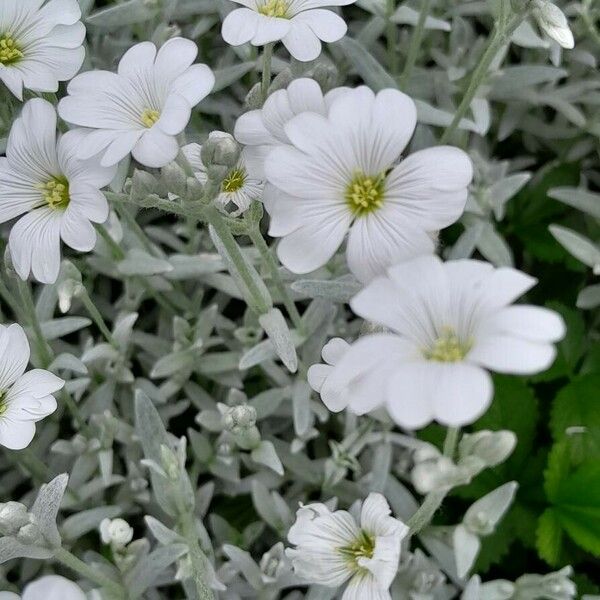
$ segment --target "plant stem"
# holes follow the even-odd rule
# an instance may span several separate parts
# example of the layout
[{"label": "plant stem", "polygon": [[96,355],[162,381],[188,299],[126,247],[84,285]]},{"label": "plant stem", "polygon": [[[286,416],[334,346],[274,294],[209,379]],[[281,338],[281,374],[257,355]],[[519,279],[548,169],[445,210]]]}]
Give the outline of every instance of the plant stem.
[{"label": "plant stem", "polygon": [[423,0],[421,9],[418,20],[413,33],[408,51],[405,66],[401,78],[401,86],[404,90],[408,84],[417,61],[422,44],[422,40],[424,35],[426,21],[431,8],[431,0]]},{"label": "plant stem", "polygon": [[35,344],[42,368],[46,369],[52,361],[52,352],[43,334],[34,303],[29,282],[17,278],[18,287],[22,302],[27,315],[27,319],[35,337]]},{"label": "plant stem", "polygon": [[395,76],[398,70],[398,55],[397,51],[398,41],[398,26],[391,20],[396,10],[396,0],[387,0],[386,15],[387,23],[386,34],[388,58],[388,67],[391,74]]},{"label": "plant stem", "polygon": [[251,225],[248,229],[248,235],[259,252],[270,273],[271,278],[281,298],[296,329],[300,332],[304,329],[302,318],[283,281],[280,275],[278,266],[275,260],[271,249],[266,242],[257,225],[255,226]]},{"label": "plant stem", "polygon": [[103,575],[101,571],[90,566],[78,558],[66,549],[61,547],[55,552],[55,558],[64,565],[78,574],[104,588],[118,598],[125,600],[128,598],[127,592],[121,584]]},{"label": "plant stem", "polygon": [[271,83],[271,79],[272,57],[273,53],[274,43],[269,43],[264,46],[263,51],[263,60],[262,77],[261,90],[263,102],[267,99],[268,95],[268,91]]},{"label": "plant stem", "polygon": [[118,350],[118,345],[104,319],[86,290],[85,290],[80,298],[90,316],[109,344]]},{"label": "plant stem", "polygon": [[270,308],[265,302],[261,293],[254,279],[247,266],[246,260],[242,254],[240,249],[234,237],[218,209],[213,205],[208,205],[205,210],[205,215],[206,219],[213,229],[225,248],[234,265],[236,270],[246,287],[253,300],[254,308],[259,314],[267,313]]},{"label": "plant stem", "polygon": [[[430,523],[434,515],[440,507],[449,490],[447,489],[441,489],[429,493],[420,507],[412,516],[408,521],[407,525],[409,526],[411,535],[416,534]],[[444,456],[452,459],[456,451],[460,430],[457,428],[448,428],[444,444]]]},{"label": "plant stem", "polygon": [[489,68],[498,54],[509,41],[513,33],[525,17],[528,11],[513,14],[507,21],[501,19],[496,22],[494,29],[487,46],[480,59],[471,77],[466,91],[450,125],[444,132],[439,143],[444,144],[451,139],[458,127],[462,119],[469,109],[481,85],[487,77]]}]

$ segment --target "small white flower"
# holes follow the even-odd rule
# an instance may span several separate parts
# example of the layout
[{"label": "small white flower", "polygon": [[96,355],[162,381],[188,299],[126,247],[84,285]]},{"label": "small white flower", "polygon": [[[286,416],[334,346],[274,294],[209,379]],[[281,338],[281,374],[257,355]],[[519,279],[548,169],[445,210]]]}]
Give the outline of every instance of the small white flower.
[{"label": "small white flower", "polygon": [[326,264],[340,246],[349,232],[346,253],[349,267],[356,277],[364,282],[383,272],[387,266],[417,255],[433,252],[434,246],[431,233],[456,221],[462,213],[467,197],[467,187],[472,177],[472,164],[465,152],[452,147],[440,146],[416,152],[398,162],[416,127],[416,109],[413,101],[400,91],[388,89],[375,94],[365,86],[339,94],[332,102],[327,115],[304,111],[286,123],[284,130],[291,144],[272,148],[265,163],[266,178],[272,186],[265,191],[265,206],[271,217],[270,236],[282,238],[277,250],[281,262],[294,273],[308,273]]},{"label": "small white flower", "polygon": [[[218,206],[232,216],[238,216],[246,211],[254,200],[261,200],[263,192],[264,183],[257,174],[257,170],[252,161],[248,159],[247,150],[243,149],[236,165],[227,174],[221,184],[221,189],[215,201]],[[196,144],[187,144],[182,150],[194,172],[197,179],[204,185],[208,180],[207,170],[201,158],[202,145]],[[233,205],[236,209],[228,210]]]},{"label": "small white flower", "polygon": [[62,99],[59,105],[59,115],[70,123],[86,128],[78,156],[88,158],[102,153],[101,164],[105,166],[115,165],[131,152],[137,161],[148,167],[162,167],[176,158],[179,148],[176,136],[184,130],[190,119],[192,108],[210,93],[214,85],[214,74],[208,66],[194,63],[198,49],[194,42],[180,37],[168,41],[158,50],[152,42],[142,42],[129,49],[121,59],[117,73],[105,71],[92,71],[81,74],[71,81],[68,87],[68,96]]},{"label": "small white flower", "polygon": [[82,591],[80,587],[71,581],[61,576],[55,575],[49,575],[40,578],[27,585],[23,592],[22,600],[87,600],[86,594]]},{"label": "small white flower", "polygon": [[534,286],[537,280],[511,268],[495,268],[490,264],[475,260],[442,261],[436,256],[423,256],[389,268],[386,276],[376,278],[352,299],[351,306],[355,313],[367,320],[390,329],[390,333],[373,334],[362,337],[346,351],[320,388],[321,397],[330,410],[338,411],[346,407],[360,415],[384,404],[398,425],[411,429],[420,428],[434,420],[449,426],[461,426],[473,422],[487,409],[493,394],[493,384],[487,369],[501,373],[532,374],[545,370],[552,364],[556,353],[553,343],[564,337],[565,327],[562,317],[550,310],[529,305],[510,306],[516,299]]},{"label": "small white flower", "polygon": [[28,446],[35,434],[35,423],[45,418],[56,410],[57,404],[52,394],[63,387],[64,381],[46,370],[36,369],[25,372],[30,356],[30,348],[23,328],[16,323],[9,326],[0,326],[0,444],[12,450],[19,450]]},{"label": "small white flower", "polygon": [[0,159],[0,222],[5,222],[26,213],[12,228],[9,238],[9,247],[14,267],[21,278],[26,279],[31,272],[41,283],[55,283],[60,267],[60,240],[77,251],[89,251],[95,246],[96,234],[92,222],[103,223],[108,215],[108,204],[100,190],[113,179],[116,169],[100,167],[96,161],[82,161],[75,156],[83,137],[79,131],[71,131],[56,139],[56,112],[51,104],[41,99],[33,99],[25,104],[21,117],[15,121],[9,136],[5,158]]},{"label": "small white flower", "polygon": [[81,11],[77,0],[51,0],[47,1],[3,0],[0,18],[0,78],[12,93],[22,101],[24,87],[36,92],[57,92],[59,82],[71,79],[80,69],[85,56],[85,51],[82,45],[85,35],[85,27],[80,21]]},{"label": "small white flower", "polygon": [[269,151],[274,147],[291,143],[285,131],[285,125],[296,116],[305,112],[313,112],[325,116],[334,99],[350,89],[345,87],[334,89],[324,95],[319,85],[315,80],[308,78],[300,78],[291,82],[286,89],[277,90],[268,97],[261,109],[251,110],[241,115],[236,122],[234,133],[237,141],[248,147],[247,150],[257,164],[262,166]]},{"label": "small white flower", "polygon": [[296,521],[289,530],[288,539],[297,548],[286,551],[298,576],[309,582],[329,587],[338,587],[349,581],[341,600],[363,600],[369,598],[380,600],[391,600],[389,588],[397,573],[402,539],[408,534],[408,528],[400,521],[390,516],[391,511],[386,500],[381,494],[371,492],[362,506],[359,525],[349,512],[342,510],[332,512],[325,504],[317,503],[304,506],[297,511]]},{"label": "small white flower", "polygon": [[281,41],[293,57],[300,61],[312,61],[320,55],[323,42],[331,43],[339,40],[346,34],[347,26],[343,19],[325,7],[349,5],[357,0],[232,0],[245,7],[233,10],[224,20],[222,28],[222,37],[227,43],[236,46],[249,42],[255,46],[262,46],[272,42]]},{"label": "small white flower", "polygon": [[102,520],[99,528],[101,539],[104,544],[109,544],[117,548],[122,548],[128,544],[133,539],[134,531],[132,527],[123,519],[109,519],[107,518]]},{"label": "small white flower", "polygon": [[574,37],[566,17],[560,8],[549,1],[545,0],[537,0],[534,2],[533,13],[541,30],[549,37],[554,40],[562,47],[568,49],[574,48],[575,44]]}]

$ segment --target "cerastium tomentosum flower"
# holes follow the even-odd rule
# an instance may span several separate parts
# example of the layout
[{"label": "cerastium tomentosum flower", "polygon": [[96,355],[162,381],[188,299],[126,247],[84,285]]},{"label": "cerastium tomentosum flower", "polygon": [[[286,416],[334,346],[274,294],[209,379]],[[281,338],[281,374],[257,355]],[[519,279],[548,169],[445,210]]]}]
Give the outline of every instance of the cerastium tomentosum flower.
[{"label": "cerastium tomentosum flower", "polygon": [[142,42],[130,48],[120,60],[117,73],[106,71],[92,71],[81,74],[70,82],[67,96],[61,100],[58,110],[61,118],[72,124],[85,128],[78,155],[86,160],[100,153],[102,166],[114,165],[131,153],[138,162],[149,167],[162,167],[175,159],[180,149],[176,138],[187,126],[193,109],[213,88],[215,80],[212,70],[204,64],[193,64],[198,50],[194,42],[181,38],[174,38],[165,43],[158,51],[153,42]]},{"label": "cerastium tomentosum flower", "polygon": [[40,369],[25,371],[30,357],[30,347],[23,329],[18,323],[7,326],[0,325],[0,445],[13,450],[19,450],[28,446],[35,434],[35,423],[45,418],[56,410],[57,404],[53,394],[63,387],[64,381],[48,371]]},{"label": "cerastium tomentosum flower", "polygon": [[280,40],[293,57],[300,61],[312,61],[320,55],[323,42],[336,42],[346,34],[347,26],[344,20],[326,7],[352,5],[356,0],[232,0],[244,7],[233,10],[225,19],[222,28],[223,39],[234,47],[249,42],[256,46],[262,46]]},{"label": "cerastium tomentosum flower", "polygon": [[100,189],[109,184],[117,169],[102,167],[94,160],[82,161],[76,156],[83,137],[80,131],[71,131],[57,137],[56,128],[57,117],[54,107],[43,99],[34,99],[25,104],[21,116],[15,121],[9,136],[5,158],[0,159],[0,222],[5,222],[24,214],[10,230],[9,247],[14,267],[21,278],[26,280],[31,272],[41,283],[55,283],[60,269],[61,240],[74,249],[83,252],[90,251],[96,243],[96,233],[92,223],[103,223],[108,217],[108,204]]},{"label": "cerastium tomentosum flower", "polygon": [[66,81],[72,78],[81,68],[85,55],[83,44],[85,36],[85,28],[81,21],[81,9],[77,0],[3,0],[0,15],[0,79],[17,98],[23,99],[23,88],[38,92],[57,92],[59,81]]},{"label": "cerastium tomentosum flower", "polygon": [[535,285],[536,279],[512,268],[494,268],[491,264],[474,260],[457,260],[444,263],[436,256],[422,256],[389,268],[385,276],[377,277],[352,299],[351,306],[355,313],[367,320],[389,329],[389,333],[368,334],[348,348],[338,344],[323,357],[334,367],[312,366],[308,379],[331,411],[339,411],[347,408],[361,415],[383,404],[397,424],[410,429],[421,428],[434,420],[445,425],[460,426],[471,423],[484,413],[493,398],[493,384],[487,369],[501,373],[532,374],[545,370],[551,365],[556,355],[554,344],[565,335],[565,325],[560,315],[548,309],[526,305],[511,306],[513,302]]},{"label": "cerastium tomentosum flower", "polygon": [[349,511],[340,510],[332,511],[326,504],[316,503],[303,506],[297,511],[296,520],[288,532],[288,539],[295,547],[286,551],[298,576],[307,581],[328,587],[340,587],[349,580],[343,595],[343,600],[361,600],[374,597],[380,600],[391,600],[389,588],[397,573],[402,541],[409,531],[405,524],[390,515],[391,511],[386,500],[381,494],[371,493],[363,503],[358,521]]},{"label": "cerastium tomentosum flower", "polygon": [[265,164],[266,177],[271,185],[265,191],[265,206],[271,216],[269,234],[282,239],[277,248],[279,259],[294,273],[308,273],[326,264],[348,235],[346,254],[349,268],[360,281],[366,282],[396,262],[435,250],[432,233],[455,222],[463,212],[473,171],[470,159],[462,150],[445,145],[415,152],[402,159],[402,154],[413,134],[417,121],[415,104],[407,95],[389,88],[376,94],[365,86],[342,92],[333,99],[326,115],[304,111],[285,123],[284,130],[290,144],[273,147],[267,156]]}]

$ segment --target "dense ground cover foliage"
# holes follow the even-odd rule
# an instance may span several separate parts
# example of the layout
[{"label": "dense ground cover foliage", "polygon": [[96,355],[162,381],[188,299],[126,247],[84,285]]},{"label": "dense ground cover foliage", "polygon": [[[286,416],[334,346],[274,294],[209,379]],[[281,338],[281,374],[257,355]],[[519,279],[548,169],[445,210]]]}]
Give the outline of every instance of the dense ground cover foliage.
[{"label": "dense ground cover foliage", "polygon": [[592,0],[553,3],[545,0],[4,0],[0,5],[0,205],[2,257],[0,280],[0,600],[268,599],[418,600],[600,597],[600,310],[600,5]]}]

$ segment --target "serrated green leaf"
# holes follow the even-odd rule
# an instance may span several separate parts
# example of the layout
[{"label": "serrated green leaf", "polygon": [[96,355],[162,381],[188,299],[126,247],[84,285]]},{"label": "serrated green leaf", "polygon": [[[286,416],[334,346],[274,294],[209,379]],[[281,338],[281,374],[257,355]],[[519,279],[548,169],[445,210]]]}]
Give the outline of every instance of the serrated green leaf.
[{"label": "serrated green leaf", "polygon": [[551,566],[558,566],[562,549],[563,531],[559,520],[553,509],[547,509],[539,519],[536,534],[536,546],[540,557],[547,561]]}]

